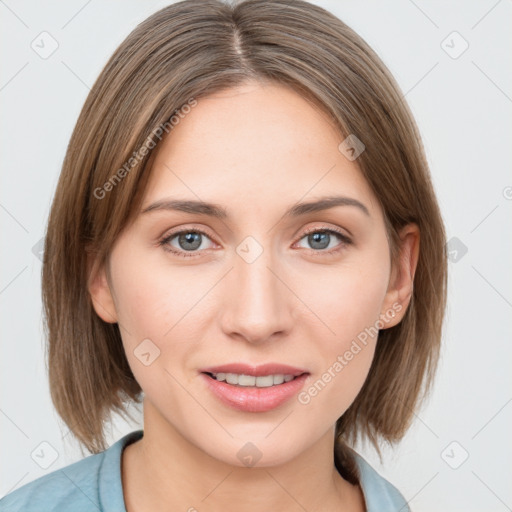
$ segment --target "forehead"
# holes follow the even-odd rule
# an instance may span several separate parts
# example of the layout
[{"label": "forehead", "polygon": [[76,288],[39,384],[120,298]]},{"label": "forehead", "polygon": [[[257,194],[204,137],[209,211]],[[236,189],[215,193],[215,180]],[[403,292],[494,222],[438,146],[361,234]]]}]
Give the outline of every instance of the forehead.
[{"label": "forehead", "polygon": [[376,200],[356,162],[348,160],[337,147],[344,139],[323,111],[288,87],[277,85],[245,84],[198,100],[197,105],[189,110],[172,129],[156,149],[152,165],[150,178],[143,203],[143,209],[150,203],[168,196],[215,202],[242,210],[249,206],[261,210],[270,205],[288,204],[327,195],[340,195],[352,198],[366,205],[371,216],[379,216]]}]

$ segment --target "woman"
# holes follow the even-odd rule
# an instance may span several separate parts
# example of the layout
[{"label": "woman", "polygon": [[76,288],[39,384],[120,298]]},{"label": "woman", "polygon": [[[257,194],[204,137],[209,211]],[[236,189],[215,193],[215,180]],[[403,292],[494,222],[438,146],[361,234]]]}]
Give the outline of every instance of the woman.
[{"label": "woman", "polygon": [[[409,510],[404,496],[350,447],[360,438],[368,438],[378,450],[380,441],[396,442],[406,433],[414,410],[431,384],[437,362],[446,297],[445,233],[418,131],[394,79],[379,58],[357,34],[329,12],[303,1],[246,0],[232,6],[215,0],[186,0],[162,9],[139,25],[116,50],[91,90],[71,138],[49,218],[43,264],[43,295],[48,336],[49,380],[54,405],[75,436],[93,455],[27,484],[0,500],[0,510],[116,510],[129,512],[171,510],[331,510],[362,511]],[[106,449],[103,427],[111,412],[125,413],[129,401],[143,402],[144,429],[130,433]]]}]

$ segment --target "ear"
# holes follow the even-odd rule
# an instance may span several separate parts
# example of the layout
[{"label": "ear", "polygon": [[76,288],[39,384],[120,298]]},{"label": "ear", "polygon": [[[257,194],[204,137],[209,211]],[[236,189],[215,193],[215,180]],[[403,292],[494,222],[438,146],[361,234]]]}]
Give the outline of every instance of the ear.
[{"label": "ear", "polygon": [[107,277],[107,268],[108,262],[100,264],[97,258],[94,254],[88,253],[88,290],[92,300],[93,306],[96,312],[101,319],[108,323],[116,323],[118,319],[113,297]]},{"label": "ear", "polygon": [[400,248],[399,261],[393,266],[386,295],[383,304],[383,308],[381,312],[381,318],[384,323],[384,329],[392,327],[400,322],[403,318],[406,312],[412,296],[413,290],[413,283],[419,256],[420,233],[419,228],[414,222],[405,226],[400,232]]}]

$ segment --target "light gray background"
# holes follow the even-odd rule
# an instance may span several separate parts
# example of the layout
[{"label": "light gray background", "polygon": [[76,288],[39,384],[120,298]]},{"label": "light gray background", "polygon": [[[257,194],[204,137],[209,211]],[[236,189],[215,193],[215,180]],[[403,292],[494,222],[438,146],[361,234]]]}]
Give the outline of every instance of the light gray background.
[{"label": "light gray background", "polygon": [[[511,1],[345,1],[325,0],[313,2],[330,10],[361,34],[382,58],[397,79],[416,118],[421,131],[451,246],[449,297],[441,364],[432,398],[420,412],[403,442],[394,450],[385,449],[383,466],[369,446],[358,450],[405,495],[414,511],[511,511],[510,463],[512,451],[509,432],[512,421],[511,333],[512,329],[511,215],[512,205],[511,144],[512,138]],[[43,235],[51,201],[69,137],[89,89],[110,55],[137,23],[170,2],[77,0],[48,2],[0,0],[2,71],[0,78],[1,132],[0,218],[1,230],[0,305],[2,330],[0,426],[1,430],[0,496],[40,476],[82,458],[78,446],[56,414],[50,401],[43,355],[40,290],[40,261],[32,251]],[[44,60],[30,46],[42,43],[40,33],[46,30],[60,45],[53,54]],[[117,420],[108,439],[112,442],[141,425]],[[58,458],[45,470],[34,461],[50,463],[53,449]],[[452,32],[456,31],[470,46],[460,55],[464,41]]]}]

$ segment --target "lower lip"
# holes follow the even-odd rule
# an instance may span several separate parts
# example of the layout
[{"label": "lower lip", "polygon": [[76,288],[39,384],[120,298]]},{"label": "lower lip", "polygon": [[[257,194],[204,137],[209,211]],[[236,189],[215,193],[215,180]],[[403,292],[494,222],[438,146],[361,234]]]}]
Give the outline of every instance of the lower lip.
[{"label": "lower lip", "polygon": [[278,407],[287,401],[300,391],[304,384],[309,374],[303,374],[288,382],[268,387],[245,387],[228,384],[224,381],[219,381],[202,372],[201,375],[212,392],[225,404],[237,410],[248,412],[265,412]]}]

